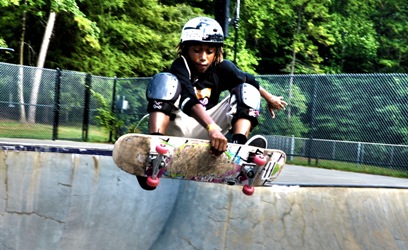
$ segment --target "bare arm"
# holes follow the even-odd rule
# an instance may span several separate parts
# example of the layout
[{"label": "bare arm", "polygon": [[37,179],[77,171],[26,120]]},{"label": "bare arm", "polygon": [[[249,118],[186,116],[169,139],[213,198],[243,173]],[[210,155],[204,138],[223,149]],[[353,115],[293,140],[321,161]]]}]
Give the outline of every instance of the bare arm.
[{"label": "bare arm", "polygon": [[275,111],[279,111],[280,109],[285,110],[285,108],[288,104],[284,101],[282,96],[277,96],[273,95],[260,86],[259,90],[262,97],[266,100],[268,108],[269,111],[273,119],[274,117],[275,119]]}]

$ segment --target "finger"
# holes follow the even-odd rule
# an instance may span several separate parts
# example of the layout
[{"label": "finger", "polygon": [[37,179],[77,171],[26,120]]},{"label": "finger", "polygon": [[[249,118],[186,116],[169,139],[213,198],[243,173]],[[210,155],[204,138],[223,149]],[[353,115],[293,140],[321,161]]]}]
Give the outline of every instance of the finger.
[{"label": "finger", "polygon": [[212,155],[216,157],[220,156],[223,152],[224,151],[220,151],[214,148],[211,148],[211,155]]},{"label": "finger", "polygon": [[271,109],[273,108],[269,109],[269,111],[271,115],[272,118],[275,118],[275,114],[273,109]]},{"label": "finger", "polygon": [[211,142],[211,146],[213,149],[217,149],[218,148],[218,144],[217,139],[212,139]]},{"label": "finger", "polygon": [[222,152],[226,151],[224,150],[225,148],[224,142],[222,141],[220,141],[217,149]]},{"label": "finger", "polygon": [[217,142],[215,148],[216,150],[221,151],[223,150],[223,143],[222,139],[217,139]]},{"label": "finger", "polygon": [[219,143],[219,145],[218,150],[223,152],[226,151],[228,141],[223,135],[223,138],[220,138]]},{"label": "finger", "polygon": [[227,150],[227,140],[223,140],[225,141],[223,142],[221,150],[224,152]]},{"label": "finger", "polygon": [[214,146],[214,139],[210,138],[210,147],[213,148]]},{"label": "finger", "polygon": [[221,142],[220,144],[219,142],[217,143],[213,146],[211,148],[211,154],[217,156],[218,156],[224,152],[226,148],[226,147],[223,146]]}]

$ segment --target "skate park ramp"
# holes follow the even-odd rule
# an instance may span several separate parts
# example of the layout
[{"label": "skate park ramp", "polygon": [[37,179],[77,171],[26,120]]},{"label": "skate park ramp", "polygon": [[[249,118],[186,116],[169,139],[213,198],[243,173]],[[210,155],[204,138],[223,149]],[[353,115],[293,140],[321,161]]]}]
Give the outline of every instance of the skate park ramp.
[{"label": "skate park ramp", "polygon": [[114,165],[111,155],[112,145],[65,142],[52,142],[0,139],[0,191],[2,198],[0,202],[0,249],[9,250],[20,249],[85,250],[173,249],[371,249],[408,249],[408,179],[348,173],[287,165],[273,187],[256,188],[255,194],[250,197],[243,195],[240,187],[164,179],[155,191],[145,191],[139,188],[135,177],[122,171]]}]

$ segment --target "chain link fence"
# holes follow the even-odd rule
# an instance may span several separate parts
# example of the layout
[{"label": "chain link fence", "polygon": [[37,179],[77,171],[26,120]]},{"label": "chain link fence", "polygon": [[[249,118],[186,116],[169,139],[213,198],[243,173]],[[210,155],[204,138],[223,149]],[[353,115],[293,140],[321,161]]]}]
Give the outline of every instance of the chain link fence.
[{"label": "chain link fence", "polygon": [[292,156],[302,156],[317,159],[337,160],[351,162],[358,164],[366,164],[407,171],[408,165],[408,74],[337,74],[333,75],[257,76],[263,87],[270,88],[272,93],[282,94],[290,104],[285,113],[280,113],[274,121],[267,116],[258,129],[259,133],[267,135],[276,135],[272,138],[268,136],[270,147],[282,149]]},{"label": "chain link fence", "polygon": [[[408,74],[339,74],[337,75],[268,75],[256,76],[263,88],[276,95],[282,95],[289,103],[287,110],[277,112],[274,120],[268,114],[264,100],[260,120],[260,124],[252,133],[267,135],[270,148],[282,149],[290,156],[346,161],[364,164],[370,164],[407,171],[408,167]],[[146,114],[145,90],[150,78],[121,78],[96,76],[76,71],[42,69],[5,63],[0,63],[0,137],[30,138],[109,142],[114,142],[118,135],[135,131],[147,134],[147,119],[141,120]]]}]

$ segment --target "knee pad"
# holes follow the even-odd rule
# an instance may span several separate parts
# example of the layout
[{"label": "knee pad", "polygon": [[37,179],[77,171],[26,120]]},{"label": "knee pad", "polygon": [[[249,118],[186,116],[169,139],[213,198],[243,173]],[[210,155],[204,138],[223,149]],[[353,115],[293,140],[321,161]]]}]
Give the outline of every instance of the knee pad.
[{"label": "knee pad", "polygon": [[147,109],[149,113],[153,111],[159,111],[164,113],[170,116],[171,110],[172,112],[173,105],[179,96],[181,91],[181,86],[177,78],[173,74],[169,73],[157,73],[150,81],[146,90],[146,97],[148,101],[148,109]]},{"label": "knee pad", "polygon": [[242,107],[251,109],[258,112],[259,114],[261,100],[260,93],[258,89],[251,85],[246,83],[244,83],[232,89],[231,94],[232,98],[235,98],[236,104],[239,107],[237,108]]},{"label": "knee pad", "polygon": [[156,100],[169,101],[174,103],[177,99],[180,94],[181,90],[181,86],[176,76],[170,73],[158,73],[152,78],[148,85],[146,92],[146,96],[148,100]]},{"label": "knee pad", "polygon": [[239,118],[245,118],[251,121],[253,129],[258,123],[257,117],[260,115],[261,98],[259,90],[255,87],[246,83],[244,83],[234,88],[231,92],[231,106],[235,106],[236,114],[232,121],[233,125]]}]

